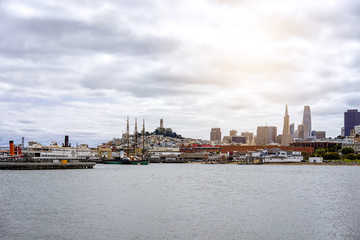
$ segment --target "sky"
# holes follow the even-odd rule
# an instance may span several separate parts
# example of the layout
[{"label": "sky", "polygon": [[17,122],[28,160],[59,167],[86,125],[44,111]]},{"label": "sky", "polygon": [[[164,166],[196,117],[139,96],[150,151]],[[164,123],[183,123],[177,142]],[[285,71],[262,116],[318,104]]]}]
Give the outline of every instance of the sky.
[{"label": "sky", "polygon": [[191,0],[172,1],[168,0],[75,1],[27,0],[1,0],[0,7],[0,145],[6,145],[11,138],[17,142],[20,137],[45,143],[53,140],[63,142],[63,135],[70,135],[71,142],[98,144],[119,136],[126,131],[126,117],[129,116],[132,132],[135,118],[140,122],[145,118],[147,131],[152,131],[159,126],[160,118],[164,119],[164,125],[185,137],[208,139],[211,127],[220,127],[224,136],[229,134],[230,129],[256,132],[256,126],[278,126],[278,135],[282,133],[285,105],[289,107],[290,122],[301,124],[304,105],[311,105],[313,129],[326,131],[329,137],[339,136],[343,121],[343,113],[348,109],[358,109],[360,101],[360,2],[356,0],[304,0],[300,1],[266,0]]}]

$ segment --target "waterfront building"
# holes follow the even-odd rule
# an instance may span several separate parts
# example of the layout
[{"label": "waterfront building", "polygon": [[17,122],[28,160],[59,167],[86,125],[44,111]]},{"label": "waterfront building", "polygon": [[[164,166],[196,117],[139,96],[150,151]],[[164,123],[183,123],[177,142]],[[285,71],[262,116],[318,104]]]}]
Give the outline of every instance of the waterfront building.
[{"label": "waterfront building", "polygon": [[288,114],[288,108],[286,104],[286,107],[284,119],[283,132],[281,141],[281,145],[286,146],[288,146],[292,141],[290,133],[290,118]]},{"label": "waterfront building", "polygon": [[357,109],[350,109],[352,110],[347,110],[347,112],[344,112],[344,136],[350,136],[350,132],[352,128],[353,130],[355,126],[360,125],[360,111],[359,113]]},{"label": "waterfront building", "polygon": [[210,140],[213,141],[221,141],[221,129],[219,128],[212,128],[210,134]]},{"label": "waterfront building", "polygon": [[230,136],[233,137],[237,136],[237,130],[233,129],[231,130],[230,131]]},{"label": "waterfront building", "polygon": [[303,120],[302,124],[307,125],[307,135],[308,137],[311,136],[312,126],[311,119],[311,115],[310,106],[304,106],[303,119]]}]

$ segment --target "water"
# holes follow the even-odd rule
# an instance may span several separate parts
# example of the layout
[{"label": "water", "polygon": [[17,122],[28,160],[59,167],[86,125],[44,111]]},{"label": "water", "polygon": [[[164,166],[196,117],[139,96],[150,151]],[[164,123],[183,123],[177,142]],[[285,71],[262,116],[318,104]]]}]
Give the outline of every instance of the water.
[{"label": "water", "polygon": [[281,165],[267,166],[213,165],[191,164],[152,164],[147,166],[98,165],[93,169],[87,170],[0,171],[0,239],[119,239],[360,239],[360,168],[355,166],[285,166]]}]

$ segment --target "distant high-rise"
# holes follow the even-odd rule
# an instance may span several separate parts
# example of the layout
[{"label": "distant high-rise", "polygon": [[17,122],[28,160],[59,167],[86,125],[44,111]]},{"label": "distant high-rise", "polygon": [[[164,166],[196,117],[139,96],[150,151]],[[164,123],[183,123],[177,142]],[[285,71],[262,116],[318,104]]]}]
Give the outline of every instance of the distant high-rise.
[{"label": "distant high-rise", "polygon": [[221,129],[219,128],[212,128],[210,134],[210,140],[213,141],[221,141]]},{"label": "distant high-rise", "polygon": [[233,137],[237,136],[237,130],[233,129],[231,130],[230,131],[230,136]]},{"label": "distant high-rise", "polygon": [[307,133],[305,133],[306,137],[311,136],[312,126],[311,119],[311,115],[310,106],[304,106],[303,118],[303,122],[301,122],[305,125],[307,125]]},{"label": "distant high-rise", "polygon": [[359,113],[357,109],[353,109],[351,110],[347,110],[347,112],[344,112],[344,136],[349,136],[351,135],[350,132],[356,125],[360,125],[360,111]]},{"label": "distant high-rise", "polygon": [[160,119],[160,129],[163,129],[164,128],[163,123],[163,119]]},{"label": "distant high-rise", "polygon": [[326,132],[324,131],[315,131],[316,140],[317,139],[325,139],[326,137]]},{"label": "distant high-rise", "polygon": [[304,124],[300,124],[299,126],[298,124],[298,138],[301,139],[308,139],[309,135],[308,137],[308,125]]},{"label": "distant high-rise", "polygon": [[258,126],[257,128],[257,132],[256,145],[267,145],[268,143],[268,137],[269,133],[268,128],[267,126]]},{"label": "distant high-rise", "polygon": [[292,141],[290,133],[290,118],[288,114],[288,108],[286,104],[285,116],[284,117],[283,133],[281,139],[281,145],[286,146],[288,146]]},{"label": "distant high-rise", "polygon": [[246,138],[246,144],[251,145],[255,145],[254,140],[254,136],[252,132],[245,131],[247,132],[241,132],[241,136]]},{"label": "distant high-rise", "polygon": [[276,142],[277,134],[277,127],[273,126],[258,126],[257,129],[257,140],[256,144],[259,145],[266,145],[270,143],[274,143]]},{"label": "distant high-rise", "polygon": [[294,122],[290,124],[290,133],[292,138],[296,137],[294,136],[295,132],[295,123]]}]

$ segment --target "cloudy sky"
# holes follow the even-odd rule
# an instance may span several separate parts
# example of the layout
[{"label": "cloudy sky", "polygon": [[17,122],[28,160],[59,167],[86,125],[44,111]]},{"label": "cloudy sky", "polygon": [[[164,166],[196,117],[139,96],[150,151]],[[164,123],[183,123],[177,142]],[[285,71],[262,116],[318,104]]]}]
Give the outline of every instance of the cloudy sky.
[{"label": "cloudy sky", "polygon": [[224,136],[232,128],[242,131],[256,131],[256,125],[275,125],[281,134],[285,107],[288,103],[291,122],[301,123],[304,104],[311,106],[314,130],[327,130],[327,136],[338,136],[343,125],[343,112],[351,108],[360,108],[360,3],[356,0],[310,0],[294,1],[272,0],[133,0],[101,1],[1,0],[0,5],[0,145],[6,145],[9,139],[16,140],[22,136],[29,140],[37,140],[44,143],[53,140],[62,141],[63,135],[68,134],[73,142],[96,144],[121,135],[126,129],[126,116],[130,117],[132,124],[135,117],[145,118],[148,130],[154,130],[159,124],[159,119],[163,117],[165,125],[183,136],[208,139],[211,127],[221,127]]}]

